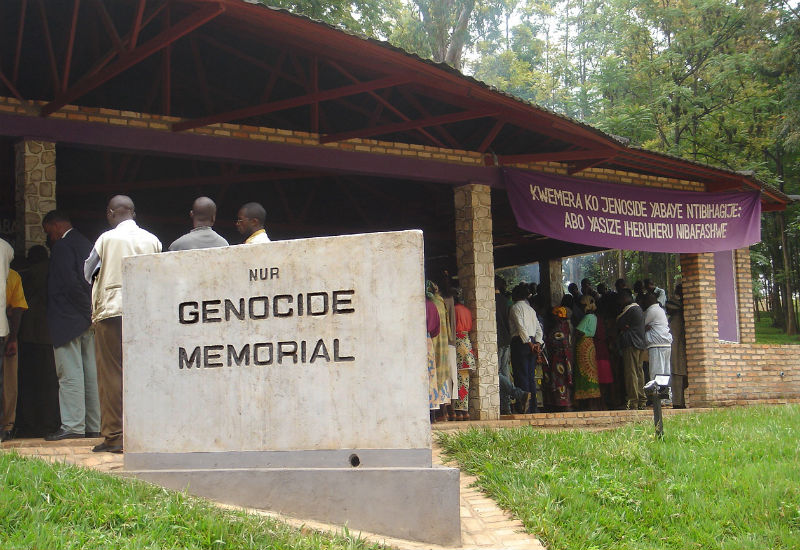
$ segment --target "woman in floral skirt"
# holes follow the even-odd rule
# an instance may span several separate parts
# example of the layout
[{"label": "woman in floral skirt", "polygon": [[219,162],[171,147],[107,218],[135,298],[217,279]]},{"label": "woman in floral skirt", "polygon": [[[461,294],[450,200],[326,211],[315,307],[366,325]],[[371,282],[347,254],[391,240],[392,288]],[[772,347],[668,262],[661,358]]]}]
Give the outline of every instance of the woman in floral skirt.
[{"label": "woman in floral skirt", "polygon": [[463,305],[461,289],[454,289],[456,328],[457,385],[456,394],[453,403],[457,420],[469,420],[468,405],[469,394],[470,374],[475,368],[476,363],[473,349],[469,335],[473,322],[472,315],[468,308]]}]

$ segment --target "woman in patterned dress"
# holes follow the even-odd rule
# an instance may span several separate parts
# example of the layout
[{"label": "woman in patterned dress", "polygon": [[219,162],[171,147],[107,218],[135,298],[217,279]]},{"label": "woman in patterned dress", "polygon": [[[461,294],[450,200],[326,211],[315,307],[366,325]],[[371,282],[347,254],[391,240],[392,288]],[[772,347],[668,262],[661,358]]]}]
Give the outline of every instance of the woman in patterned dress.
[{"label": "woman in patterned dress", "polygon": [[469,420],[468,405],[469,396],[470,374],[475,368],[476,363],[473,349],[469,335],[473,322],[472,315],[468,308],[462,304],[462,289],[454,289],[456,336],[457,380],[457,388],[454,397],[453,403],[457,420]]},{"label": "woman in patterned dress", "polygon": [[545,370],[545,377],[543,382],[544,390],[547,394],[546,402],[554,409],[565,411],[571,410],[572,404],[571,396],[573,381],[573,367],[570,313],[567,308],[558,306],[552,310],[551,328],[548,332],[546,345],[549,356],[549,368]]},{"label": "woman in patterned dress", "polygon": [[430,294],[426,291],[426,320],[427,362],[429,386],[429,399],[430,419],[431,423],[436,422],[435,411],[439,409],[441,400],[439,398],[439,387],[437,382],[436,367],[436,357],[432,340],[440,334],[440,321],[438,312]]},{"label": "woman in patterned dress", "polygon": [[575,401],[586,401],[585,405],[589,408],[596,410],[602,407],[596,351],[594,340],[597,326],[597,318],[594,312],[596,308],[594,297],[585,294],[580,300],[581,308],[585,314],[576,328],[576,335],[577,339],[576,352],[575,390],[574,397]]},{"label": "woman in patterned dress", "polygon": [[439,287],[429,279],[426,283],[426,294],[434,304],[439,315],[440,333],[432,339],[435,357],[438,405],[440,406],[440,416],[447,420],[446,405],[450,403],[451,397],[450,370],[448,359],[448,335],[450,331],[450,324],[443,299],[439,293]]}]

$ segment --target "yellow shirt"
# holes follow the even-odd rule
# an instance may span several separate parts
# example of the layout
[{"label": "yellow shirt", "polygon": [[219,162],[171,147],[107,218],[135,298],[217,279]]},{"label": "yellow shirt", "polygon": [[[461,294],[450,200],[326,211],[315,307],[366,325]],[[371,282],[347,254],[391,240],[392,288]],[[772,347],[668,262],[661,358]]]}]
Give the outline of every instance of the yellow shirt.
[{"label": "yellow shirt", "polygon": [[255,244],[260,243],[271,242],[267,235],[264,229],[261,229],[256,231],[252,234],[246,239],[245,244]]},{"label": "yellow shirt", "polygon": [[20,275],[14,269],[9,269],[6,287],[6,302],[7,308],[13,309],[16,308],[28,309],[28,305],[25,298]]}]

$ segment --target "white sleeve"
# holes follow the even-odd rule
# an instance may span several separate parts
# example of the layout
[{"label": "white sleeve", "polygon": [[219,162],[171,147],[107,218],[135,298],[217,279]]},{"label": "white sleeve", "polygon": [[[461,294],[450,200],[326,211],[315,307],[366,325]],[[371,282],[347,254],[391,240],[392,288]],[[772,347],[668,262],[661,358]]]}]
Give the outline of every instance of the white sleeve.
[{"label": "white sleeve", "polygon": [[101,264],[101,260],[95,246],[93,247],[91,252],[89,256],[85,261],[84,266],[84,276],[87,282],[91,285],[93,276],[94,276],[95,272],[99,270]]}]

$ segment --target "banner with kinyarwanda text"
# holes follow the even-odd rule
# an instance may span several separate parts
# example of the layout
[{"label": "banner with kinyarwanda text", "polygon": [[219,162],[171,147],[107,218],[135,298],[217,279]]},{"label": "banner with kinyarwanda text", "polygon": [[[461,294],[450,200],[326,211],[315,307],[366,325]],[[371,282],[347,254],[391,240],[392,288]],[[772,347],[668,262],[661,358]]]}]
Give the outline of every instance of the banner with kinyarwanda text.
[{"label": "banner with kinyarwanda text", "polygon": [[712,252],[741,248],[760,241],[760,195],[759,191],[726,193],[689,192],[598,182],[507,168],[502,170],[510,201],[519,228],[564,241],[611,248],[655,252]]}]

